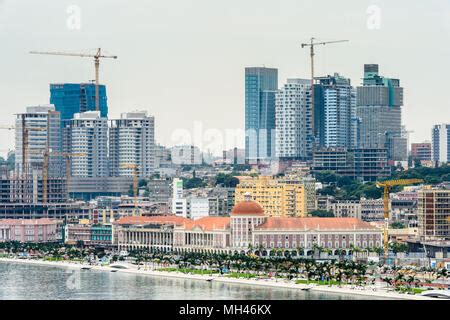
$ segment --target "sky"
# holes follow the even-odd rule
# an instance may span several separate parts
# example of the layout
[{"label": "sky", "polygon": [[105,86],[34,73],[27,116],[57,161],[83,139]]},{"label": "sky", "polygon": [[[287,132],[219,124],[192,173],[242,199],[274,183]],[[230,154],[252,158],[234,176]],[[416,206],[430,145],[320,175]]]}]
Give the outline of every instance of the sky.
[{"label": "sky", "polygon": [[[403,122],[411,133],[410,142],[430,141],[431,127],[436,123],[450,122],[448,91],[450,67],[450,2],[446,0],[400,0],[394,1],[336,0],[226,0],[166,0],[162,1],[142,0],[0,0],[0,125],[13,125],[15,113],[22,113],[28,105],[49,104],[49,82],[84,82],[94,79],[94,66],[91,58],[29,55],[30,50],[92,53],[97,47],[118,56],[118,60],[102,59],[100,67],[100,82],[106,83],[110,118],[117,118],[124,111],[145,110],[156,118],[156,142],[170,146],[184,142],[189,136],[204,149],[217,153],[224,148],[243,147],[242,132],[244,128],[244,67],[249,66],[276,67],[279,71],[279,88],[290,77],[309,78],[309,52],[299,45],[313,37],[324,41],[346,39],[350,42],[317,47],[315,59],[316,76],[338,73],[351,79],[353,86],[360,85],[364,63],[379,63],[382,76],[399,78],[404,90]],[[0,130],[0,155],[14,148],[14,131]]]}]

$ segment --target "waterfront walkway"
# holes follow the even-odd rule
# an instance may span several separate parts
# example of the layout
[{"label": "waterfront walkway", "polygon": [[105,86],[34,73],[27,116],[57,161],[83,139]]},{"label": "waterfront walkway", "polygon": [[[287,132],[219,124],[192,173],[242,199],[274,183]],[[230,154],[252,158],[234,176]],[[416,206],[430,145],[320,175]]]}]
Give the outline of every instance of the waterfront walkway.
[{"label": "waterfront walkway", "polygon": [[60,261],[31,260],[27,259],[0,258],[0,262],[8,262],[61,267],[81,269],[82,267],[86,267],[95,270],[111,272],[111,270],[117,270],[117,272],[126,273],[141,274],[160,277],[165,277],[180,278],[203,281],[211,281],[225,283],[234,283],[242,285],[261,286],[265,286],[292,289],[301,290],[308,290],[318,292],[349,295],[358,295],[371,296],[375,298],[394,299],[423,300],[435,300],[434,298],[388,291],[384,288],[380,288],[358,287],[346,285],[339,286],[333,285],[332,286],[311,284],[297,284],[284,279],[255,279],[233,278],[222,275],[206,275],[190,274],[179,272],[172,272],[133,268],[125,269],[115,269],[108,266],[88,265],[84,265],[80,263]]}]

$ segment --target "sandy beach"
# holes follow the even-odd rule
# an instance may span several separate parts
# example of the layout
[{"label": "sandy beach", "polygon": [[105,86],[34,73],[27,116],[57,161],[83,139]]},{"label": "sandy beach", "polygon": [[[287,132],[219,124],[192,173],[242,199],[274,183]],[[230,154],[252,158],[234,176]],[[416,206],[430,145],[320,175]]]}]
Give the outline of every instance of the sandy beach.
[{"label": "sandy beach", "polygon": [[[165,277],[180,278],[203,281],[210,281],[226,283],[234,283],[243,285],[262,286],[274,287],[301,290],[307,289],[311,291],[341,294],[371,296],[375,298],[394,299],[421,300],[437,300],[433,298],[416,295],[410,295],[393,292],[389,292],[380,288],[374,290],[370,288],[360,289],[351,288],[350,286],[334,286],[297,284],[279,279],[276,281],[273,279],[256,279],[233,278],[216,275],[211,276],[207,275],[201,275],[189,274],[178,272],[171,272],[139,269],[114,269],[122,273],[129,273],[161,277]],[[0,258],[0,262],[8,263],[18,263],[60,267],[80,269],[84,266],[88,266],[80,263],[71,262],[22,259],[4,258]],[[107,266],[92,266],[88,265],[90,269],[95,270],[111,272],[114,268]]]}]

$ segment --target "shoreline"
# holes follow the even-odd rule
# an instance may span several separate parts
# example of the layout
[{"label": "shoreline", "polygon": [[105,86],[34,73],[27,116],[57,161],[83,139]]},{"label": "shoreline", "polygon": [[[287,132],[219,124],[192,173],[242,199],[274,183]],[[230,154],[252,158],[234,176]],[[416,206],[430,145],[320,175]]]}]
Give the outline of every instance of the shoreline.
[{"label": "shoreline", "polygon": [[[371,289],[353,289],[349,287],[339,287],[333,286],[297,284],[290,282],[286,282],[280,279],[279,281],[267,280],[258,280],[239,278],[232,278],[221,276],[216,276],[187,274],[179,272],[172,272],[137,269],[115,269],[108,266],[88,265],[92,270],[104,271],[111,272],[111,270],[117,270],[117,272],[152,276],[159,277],[167,277],[206,281],[210,281],[224,283],[231,283],[243,285],[260,286],[280,288],[299,290],[303,290],[309,288],[308,291],[320,293],[340,294],[349,295],[358,295],[388,299],[417,300],[437,300],[432,298],[423,296],[402,294],[395,292],[389,292],[378,289],[375,291]],[[18,263],[45,266],[63,267],[81,269],[81,267],[87,265],[73,262],[63,262],[23,259],[5,258],[1,257],[0,262],[9,263]]]}]

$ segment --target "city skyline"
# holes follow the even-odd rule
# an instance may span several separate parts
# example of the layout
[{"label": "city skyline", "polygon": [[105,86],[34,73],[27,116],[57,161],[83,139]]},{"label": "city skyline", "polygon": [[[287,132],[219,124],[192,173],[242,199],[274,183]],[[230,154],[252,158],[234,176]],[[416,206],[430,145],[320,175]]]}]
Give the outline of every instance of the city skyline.
[{"label": "city skyline", "polygon": [[[117,118],[122,111],[145,110],[155,118],[155,142],[170,146],[170,135],[177,129],[193,130],[195,121],[202,121],[204,129],[244,129],[244,68],[250,66],[276,67],[279,71],[279,88],[289,78],[309,78],[309,54],[299,46],[313,36],[321,40],[350,39],[349,43],[318,48],[316,59],[316,76],[323,76],[338,72],[350,78],[353,86],[360,85],[361,70],[364,63],[377,63],[381,66],[380,73],[389,77],[400,78],[405,89],[404,122],[408,130],[413,130],[410,142],[431,141],[431,126],[443,121],[438,115],[445,113],[446,107],[438,92],[445,92],[445,66],[449,64],[444,58],[449,49],[442,45],[442,39],[433,38],[424,46],[416,46],[420,38],[435,33],[445,37],[443,30],[450,30],[450,24],[445,20],[450,5],[438,0],[408,8],[407,13],[385,1],[371,2],[356,2],[343,8],[334,3],[316,4],[308,0],[300,4],[294,1],[284,1],[282,5],[265,2],[238,4],[219,5],[201,1],[191,3],[159,2],[143,3],[119,9],[119,2],[110,2],[108,6],[84,1],[62,1],[57,5],[48,6],[27,1],[18,3],[4,0],[0,4],[0,32],[5,40],[5,57],[1,63],[0,86],[8,88],[3,95],[4,106],[0,114],[5,125],[13,124],[13,113],[23,112],[27,106],[49,103],[49,84],[61,82],[89,82],[94,76],[92,62],[88,59],[29,56],[29,50],[53,50],[76,51],[99,46],[119,56],[118,61],[106,61],[101,64],[100,81],[108,87],[108,101],[111,118]],[[0,152],[5,155],[7,149],[13,149],[13,132],[3,131]],[[418,62],[431,50],[436,58],[425,66]],[[79,29],[68,20],[79,10]],[[325,17],[328,23],[311,24],[318,17]],[[433,91],[423,89],[432,77]],[[380,9],[377,21],[375,9]],[[415,34],[415,39],[409,39],[409,34]],[[244,147],[243,139],[237,146]]]}]

